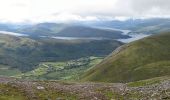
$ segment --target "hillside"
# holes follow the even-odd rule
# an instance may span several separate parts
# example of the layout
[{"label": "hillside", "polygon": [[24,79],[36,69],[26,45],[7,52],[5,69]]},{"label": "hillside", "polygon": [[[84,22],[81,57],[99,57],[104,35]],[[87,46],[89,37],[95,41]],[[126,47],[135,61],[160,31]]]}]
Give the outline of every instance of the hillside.
[{"label": "hillside", "polygon": [[170,75],[170,32],[166,33],[164,33],[148,37],[131,43],[122,46],[116,50],[106,58],[99,64],[97,66],[85,73],[83,80],[88,81],[92,81],[111,82],[126,82],[135,81],[139,80],[152,78],[161,76]]},{"label": "hillside", "polygon": [[58,32],[57,36],[73,37],[94,37],[105,38],[114,39],[125,38],[129,38],[129,36],[121,34],[123,32],[119,31],[109,30],[103,29],[93,28],[82,26],[69,26],[71,27],[66,27],[66,28]]},{"label": "hillside", "polygon": [[[9,69],[5,70],[6,66],[2,67],[0,67],[1,68],[0,75],[16,77],[17,78],[27,79],[36,80],[65,80],[74,81],[79,80],[81,75],[86,71],[102,61],[104,57],[96,57],[90,56],[88,57],[84,57],[77,59],[66,61],[62,61],[44,62],[40,62],[33,70],[25,72],[20,73],[16,70],[11,70]],[[9,74],[8,74],[3,72],[8,72]],[[13,73],[14,74],[11,74],[9,73]]]},{"label": "hillside", "polygon": [[122,33],[121,31],[107,30],[95,28],[88,27],[86,26],[70,24],[64,24],[48,23],[39,23],[41,24],[32,25],[28,27],[23,27],[16,30],[16,32],[21,33],[27,34],[31,36],[52,36],[69,37],[81,37],[81,38],[85,37],[108,38],[114,39],[125,38],[129,38],[129,36],[121,34]]},{"label": "hillside", "polygon": [[93,39],[87,40],[89,39],[83,40],[77,40],[79,39],[73,40],[64,40],[48,38],[40,38],[35,40],[27,37],[19,37],[7,35],[0,34],[0,63],[2,66],[4,65],[9,67],[16,68],[22,71],[29,71],[34,69],[41,62],[47,62],[66,61],[76,59],[84,57],[95,56],[104,56],[109,54],[113,50],[119,46],[123,44],[122,43],[114,40],[91,40]]}]

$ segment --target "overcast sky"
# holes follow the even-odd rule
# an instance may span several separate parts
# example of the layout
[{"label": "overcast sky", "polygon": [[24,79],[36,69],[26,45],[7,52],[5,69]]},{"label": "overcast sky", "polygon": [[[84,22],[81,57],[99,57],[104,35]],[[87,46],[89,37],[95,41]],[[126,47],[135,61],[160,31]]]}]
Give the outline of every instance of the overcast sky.
[{"label": "overcast sky", "polygon": [[123,20],[127,18],[139,18],[160,17],[170,17],[170,0],[0,0],[0,21],[7,22],[37,22],[48,21],[65,22],[79,20],[77,21],[105,20],[118,19]]}]

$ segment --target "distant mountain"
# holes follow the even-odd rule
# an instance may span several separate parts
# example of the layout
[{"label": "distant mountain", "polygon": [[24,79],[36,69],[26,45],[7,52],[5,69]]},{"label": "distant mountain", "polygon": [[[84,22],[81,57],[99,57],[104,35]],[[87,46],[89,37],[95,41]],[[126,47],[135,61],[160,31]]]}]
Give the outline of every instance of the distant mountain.
[{"label": "distant mountain", "polygon": [[135,22],[135,20],[131,23],[134,24],[129,27],[126,28],[133,30],[133,32],[140,33],[153,34],[157,33],[156,34],[163,32],[169,32],[170,30],[170,19],[164,19],[157,18],[153,19],[146,19],[136,20]]},{"label": "distant mountain", "polygon": [[21,28],[28,27],[32,24],[24,23],[4,23],[0,22],[0,31],[4,31],[15,32],[19,29]]},{"label": "distant mountain", "polygon": [[58,32],[57,36],[73,37],[99,37],[106,38],[115,39],[124,38],[128,38],[129,36],[121,34],[123,32],[119,31],[105,29],[93,28],[81,26],[69,26],[71,27],[67,27],[59,32]]},{"label": "distant mountain", "polygon": [[[168,18],[150,18],[148,19],[130,19],[123,21],[116,20],[102,21],[96,21],[69,23],[53,23],[45,22],[47,23],[29,24],[25,24],[27,23],[21,24],[2,23],[0,23],[0,30],[3,31],[9,31],[22,33],[26,34],[30,34],[32,36],[37,36],[41,35],[50,36],[66,36],[71,37],[69,36],[86,37],[91,37],[91,35],[94,36],[107,38],[110,36],[112,38],[117,39],[117,37],[120,38],[127,38],[127,36],[125,35],[119,34],[121,33],[120,31],[112,30],[107,30],[96,28],[93,27],[115,28],[129,30],[130,30],[134,33],[138,33],[153,34],[157,33],[166,32],[170,31],[170,19]],[[104,34],[109,34],[109,36],[108,35],[106,36],[102,34]],[[81,30],[81,34],[80,32]]]},{"label": "distant mountain", "polygon": [[151,36],[134,42],[127,44],[124,45],[117,49],[100,63],[92,69],[85,73],[84,78],[83,80],[90,81],[110,82],[125,82],[136,81],[146,79],[163,76],[170,75],[170,32],[166,33],[163,33]]},{"label": "distant mountain", "polygon": [[0,31],[13,31],[19,26],[17,25],[7,23],[0,23]]},{"label": "distant mountain", "polygon": [[114,40],[95,40],[89,39],[83,40],[85,39],[79,40],[80,39],[72,40],[64,40],[48,38],[43,38],[31,39],[27,37],[19,37],[7,35],[0,34],[0,64],[3,65],[7,65],[11,67],[19,69],[23,71],[26,71],[34,69],[40,62],[55,61],[63,61],[75,59],[83,57],[94,56],[103,56],[107,55],[113,51],[111,50],[113,50],[119,46],[123,44],[122,43]]},{"label": "distant mountain", "polygon": [[110,21],[103,21],[87,23],[86,25],[105,27],[109,27],[113,28],[124,29],[130,30],[135,33],[139,33],[152,34],[163,32],[167,32],[170,31],[170,19],[166,18],[151,18],[149,19],[131,19],[123,21],[114,20]]},{"label": "distant mountain", "polygon": [[61,24],[51,23],[39,23],[41,24],[31,25],[27,27],[22,27],[17,29],[16,32],[25,34],[29,34],[31,36],[53,36],[58,32],[65,27],[65,24]]},{"label": "distant mountain", "polygon": [[125,38],[129,38],[129,36],[121,34],[122,33],[121,31],[101,29],[88,27],[86,26],[70,24],[64,24],[48,23],[42,23],[28,27],[21,28],[16,31],[16,32],[21,33],[28,34],[32,36],[52,36],[69,37],[94,37],[107,38],[116,39]]}]

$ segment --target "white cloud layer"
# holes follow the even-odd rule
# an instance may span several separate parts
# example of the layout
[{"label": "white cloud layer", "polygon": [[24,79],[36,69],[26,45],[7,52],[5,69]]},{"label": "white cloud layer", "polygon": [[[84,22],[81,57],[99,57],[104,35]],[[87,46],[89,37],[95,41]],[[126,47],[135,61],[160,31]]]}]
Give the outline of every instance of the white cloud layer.
[{"label": "white cloud layer", "polygon": [[0,21],[19,22],[24,22],[22,21],[31,22],[54,21],[59,22],[65,22],[77,20],[82,21],[87,21],[85,20],[92,21],[90,20],[110,19],[114,18],[118,19],[135,18],[158,17],[170,17],[170,0],[0,0]]}]

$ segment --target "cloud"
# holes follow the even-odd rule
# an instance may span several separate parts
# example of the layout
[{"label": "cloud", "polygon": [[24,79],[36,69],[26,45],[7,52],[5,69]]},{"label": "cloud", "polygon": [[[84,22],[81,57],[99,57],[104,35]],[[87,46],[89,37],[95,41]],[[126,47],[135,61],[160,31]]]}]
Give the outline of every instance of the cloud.
[{"label": "cloud", "polygon": [[0,0],[0,21],[19,22],[27,21],[28,22],[34,22],[51,21],[62,22],[79,20],[77,21],[84,21],[89,20],[87,21],[96,20],[110,20],[116,18],[116,19],[137,18],[159,17],[170,17],[170,10],[169,12],[170,6],[170,0]]},{"label": "cloud", "polygon": [[26,20],[29,22],[33,22],[37,23],[42,22],[60,22],[58,23],[62,22],[66,22],[79,21],[95,21],[99,20],[99,18],[95,16],[82,16],[74,14],[64,13],[58,13],[56,14],[57,13],[53,14],[50,15],[37,17],[30,20]]},{"label": "cloud", "polygon": [[141,16],[145,17],[150,16],[155,17],[153,16],[158,17],[156,16],[161,17],[161,16],[163,17],[167,17],[165,16],[169,17],[170,15],[170,10],[169,12],[170,6],[169,7],[170,3],[170,0],[136,0],[136,2],[133,1],[135,0],[130,0],[134,2],[130,2],[132,3],[132,6],[131,6],[134,11],[136,16]]}]

